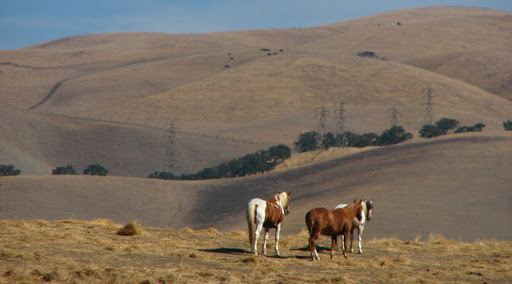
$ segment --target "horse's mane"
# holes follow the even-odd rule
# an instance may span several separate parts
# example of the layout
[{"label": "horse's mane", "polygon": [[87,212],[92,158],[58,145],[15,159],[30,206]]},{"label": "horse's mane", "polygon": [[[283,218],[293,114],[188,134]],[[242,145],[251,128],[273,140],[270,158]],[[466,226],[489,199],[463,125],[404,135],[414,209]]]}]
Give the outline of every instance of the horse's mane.
[{"label": "horse's mane", "polygon": [[362,210],[366,209],[363,206],[361,201],[358,201],[351,204],[350,205],[339,209],[343,209],[346,213],[353,215],[351,214],[355,215],[353,216],[357,215],[357,211],[360,210],[359,207]]},{"label": "horse's mane", "polygon": [[279,192],[274,196],[276,200],[278,200],[283,208],[286,208],[288,205],[289,201],[289,197],[287,192]]}]

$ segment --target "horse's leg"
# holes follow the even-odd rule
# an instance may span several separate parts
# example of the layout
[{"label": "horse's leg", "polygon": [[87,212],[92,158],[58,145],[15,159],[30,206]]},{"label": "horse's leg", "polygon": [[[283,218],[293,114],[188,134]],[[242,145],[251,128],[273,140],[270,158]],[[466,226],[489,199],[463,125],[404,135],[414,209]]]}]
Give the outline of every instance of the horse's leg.
[{"label": "horse's leg", "polygon": [[341,236],[342,251],[346,250],[345,249],[345,245],[344,240],[345,239],[343,233]]},{"label": "horse's leg", "polygon": [[318,255],[316,247],[316,241],[319,237],[319,232],[316,232],[318,233],[310,234],[310,249],[313,262],[315,259],[320,260],[320,259]]},{"label": "horse's leg", "polygon": [[346,259],[347,257],[346,250],[348,247],[348,238],[349,230],[345,230],[344,234],[343,232],[344,237],[345,249],[343,250],[343,254]]},{"label": "horse's leg", "polygon": [[350,251],[352,254],[353,250],[353,232],[355,227],[352,227],[350,231]]},{"label": "horse's leg", "polygon": [[331,259],[335,258],[334,257],[334,250],[337,240],[337,235],[333,235],[332,237],[331,252]]},{"label": "horse's leg", "polygon": [[276,227],[275,243],[275,247],[276,255],[279,256],[280,256],[278,245],[280,232],[281,228],[281,224],[278,224]]},{"label": "horse's leg", "polygon": [[254,240],[253,249],[254,255],[257,255],[257,243],[259,236],[259,235],[261,231],[263,226],[263,222],[257,222],[257,223],[254,235]]},{"label": "horse's leg", "polygon": [[361,245],[362,241],[362,234],[364,230],[364,225],[360,225],[358,228],[358,235],[359,241],[358,245],[359,253],[362,254],[362,249]]},{"label": "horse's leg", "polygon": [[265,227],[264,239],[262,251],[263,255],[266,255],[266,245],[268,240],[269,234],[269,232],[270,228]]}]

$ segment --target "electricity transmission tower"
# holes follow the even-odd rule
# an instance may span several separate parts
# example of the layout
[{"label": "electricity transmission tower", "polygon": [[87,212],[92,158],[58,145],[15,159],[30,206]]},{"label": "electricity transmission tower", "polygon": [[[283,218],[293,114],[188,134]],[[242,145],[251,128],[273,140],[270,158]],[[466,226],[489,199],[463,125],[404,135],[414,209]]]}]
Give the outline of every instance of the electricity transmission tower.
[{"label": "electricity transmission tower", "polygon": [[390,110],[391,112],[391,125],[393,126],[397,126],[398,124],[398,116],[399,114],[397,108],[396,110],[396,106],[392,106],[394,107]]},{"label": "electricity transmission tower", "polygon": [[341,146],[344,147],[346,144],[345,133],[344,135],[345,129],[345,116],[344,103],[345,102],[341,101],[336,103],[335,117],[337,120],[336,138],[342,140],[340,141],[339,141]]},{"label": "electricity transmission tower", "polygon": [[167,162],[169,170],[171,173],[175,173],[176,167],[176,135],[177,133],[175,128],[174,121],[171,121],[171,125],[170,125],[169,129],[166,130],[165,134],[167,138],[167,145],[166,152]]},{"label": "electricity transmission tower", "polygon": [[427,125],[432,125],[433,118],[432,114],[433,104],[432,99],[433,97],[431,88],[426,88],[427,94],[422,97],[425,98],[426,98],[426,103],[424,120],[424,124]]},{"label": "electricity transmission tower", "polygon": [[320,139],[325,135],[327,131],[326,122],[327,116],[329,115],[329,111],[323,106],[321,107],[316,109],[316,113],[315,118],[319,117],[318,132],[320,136],[319,139]]}]

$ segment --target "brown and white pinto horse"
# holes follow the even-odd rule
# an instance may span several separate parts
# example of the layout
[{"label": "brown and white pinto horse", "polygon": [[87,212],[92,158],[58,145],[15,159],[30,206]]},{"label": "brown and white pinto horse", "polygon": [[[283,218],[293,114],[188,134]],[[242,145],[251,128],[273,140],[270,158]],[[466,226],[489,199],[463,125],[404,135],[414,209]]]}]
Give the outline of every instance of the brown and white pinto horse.
[{"label": "brown and white pinto horse", "polygon": [[275,243],[275,250],[277,255],[279,256],[278,244],[281,227],[281,223],[283,222],[285,215],[289,215],[289,205],[291,192],[278,192],[275,196],[268,200],[257,198],[250,200],[247,211],[247,218],[249,233],[249,239],[252,251],[254,255],[257,255],[257,243],[259,235],[263,227],[265,228],[265,232],[262,253],[266,256],[266,245],[270,228],[276,228]]},{"label": "brown and white pinto horse", "polygon": [[316,259],[320,260],[316,248],[316,242],[320,235],[320,234],[332,237],[331,253],[331,260],[334,256],[334,250],[336,243],[337,235],[345,235],[345,248],[342,253],[347,259],[346,250],[348,246],[348,235],[352,228],[353,224],[353,219],[356,218],[360,221],[362,219],[363,205],[362,206],[363,201],[358,202],[354,199],[354,203],[344,208],[337,209],[333,211],[323,208],[318,208],[312,209],[306,214],[305,219],[310,235],[309,242],[311,252],[312,260]]},{"label": "brown and white pinto horse", "polygon": [[[363,206],[362,220],[357,220],[357,218],[353,218],[353,226],[350,233],[350,252],[353,252],[353,246],[352,248],[353,238],[353,233],[354,229],[358,228],[358,250],[361,255],[362,253],[362,245],[361,247],[362,240],[362,236],[366,222],[366,221],[370,221],[372,218],[373,204],[373,200],[368,201],[366,198],[362,204]],[[333,209],[335,210],[340,208],[344,208],[348,205],[344,204],[339,204]],[[344,244],[343,235],[342,237],[342,244]]]}]

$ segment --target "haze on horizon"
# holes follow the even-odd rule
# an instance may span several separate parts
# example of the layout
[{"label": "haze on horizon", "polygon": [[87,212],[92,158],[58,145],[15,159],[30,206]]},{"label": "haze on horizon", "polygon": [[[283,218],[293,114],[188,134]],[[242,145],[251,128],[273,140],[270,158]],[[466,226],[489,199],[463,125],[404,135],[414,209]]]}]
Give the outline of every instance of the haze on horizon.
[{"label": "haze on horizon", "polygon": [[270,1],[266,0],[256,2],[228,0],[210,1],[201,0],[183,1],[160,1],[156,0],[146,1],[141,5],[139,1],[130,0],[122,1],[70,1],[58,0],[52,1],[22,0],[20,1],[0,1],[0,49],[16,49],[64,37],[100,33],[125,32],[155,32],[183,34],[252,29],[302,28],[342,21],[348,19],[392,10],[425,6],[444,5],[469,6],[512,11],[512,1],[493,0],[489,1],[461,0],[442,1],[438,0],[416,1],[395,0],[383,2],[375,0],[351,1],[320,0],[315,2],[299,0]]}]

